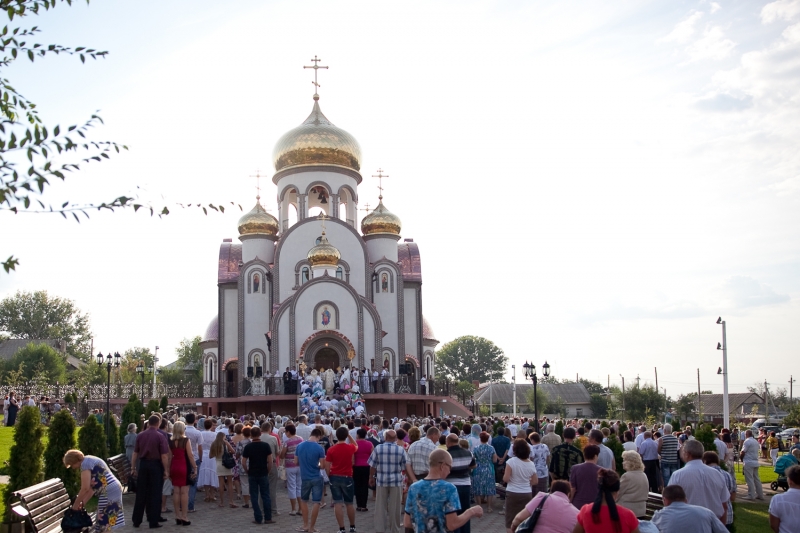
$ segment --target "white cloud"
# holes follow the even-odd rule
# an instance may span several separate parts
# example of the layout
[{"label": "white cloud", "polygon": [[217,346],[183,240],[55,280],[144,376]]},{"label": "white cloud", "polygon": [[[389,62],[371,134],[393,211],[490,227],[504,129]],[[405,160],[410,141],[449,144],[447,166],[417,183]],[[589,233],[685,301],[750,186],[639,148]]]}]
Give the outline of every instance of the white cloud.
[{"label": "white cloud", "polygon": [[768,24],[780,19],[787,20],[791,20],[799,14],[800,14],[800,0],[778,0],[762,7],[761,16],[762,23]]},{"label": "white cloud", "polygon": [[684,44],[690,41],[696,32],[695,26],[703,16],[703,12],[697,11],[693,11],[690,15],[681,21],[675,26],[670,34],[660,40],[660,42],[675,42],[679,44]]},{"label": "white cloud", "polygon": [[720,10],[721,9],[721,5],[720,4],[716,2],[712,2],[711,4],[710,13],[713,14]]},{"label": "white cloud", "polygon": [[733,276],[727,280],[719,287],[712,291],[710,306],[717,309],[728,309],[732,311],[743,311],[750,308],[783,304],[790,301],[790,296],[786,294],[780,294],[770,287],[753,278],[746,276]]},{"label": "white cloud", "polygon": [[800,191],[800,175],[798,175],[772,184],[761,190],[775,191],[779,196],[788,196]]},{"label": "white cloud", "polygon": [[690,58],[688,62],[698,61],[707,59],[716,60],[720,60],[728,57],[736,45],[733,41],[725,37],[723,29],[719,26],[708,25],[703,32],[702,37],[693,42],[686,47],[685,51]]}]

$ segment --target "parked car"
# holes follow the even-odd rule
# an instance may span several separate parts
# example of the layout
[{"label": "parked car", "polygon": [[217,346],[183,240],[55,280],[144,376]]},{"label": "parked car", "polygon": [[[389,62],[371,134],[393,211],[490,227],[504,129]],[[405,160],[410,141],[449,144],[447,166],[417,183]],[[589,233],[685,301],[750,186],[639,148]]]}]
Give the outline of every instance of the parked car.
[{"label": "parked car", "polygon": [[791,441],[791,437],[795,435],[800,435],[800,428],[788,428],[782,431],[778,434],[780,438],[787,441]]}]

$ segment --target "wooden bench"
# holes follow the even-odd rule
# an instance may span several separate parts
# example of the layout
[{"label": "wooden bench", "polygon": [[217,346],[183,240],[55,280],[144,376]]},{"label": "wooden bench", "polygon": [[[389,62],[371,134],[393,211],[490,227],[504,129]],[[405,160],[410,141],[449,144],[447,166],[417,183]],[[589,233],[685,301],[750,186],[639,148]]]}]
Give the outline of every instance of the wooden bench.
[{"label": "wooden bench", "polygon": [[127,491],[129,478],[131,473],[131,466],[125,454],[121,454],[108,458],[107,463],[112,472],[118,479],[122,487],[123,492]]},{"label": "wooden bench", "polygon": [[663,503],[662,495],[657,493],[649,492],[646,502],[646,518],[651,519],[656,511],[663,509],[664,506]]},{"label": "wooden bench", "polygon": [[71,505],[71,501],[65,487],[60,478],[54,478],[30,487],[12,493],[11,504],[12,511],[18,516],[25,520],[29,527],[25,529],[30,533],[61,533],[61,522],[65,512]]}]

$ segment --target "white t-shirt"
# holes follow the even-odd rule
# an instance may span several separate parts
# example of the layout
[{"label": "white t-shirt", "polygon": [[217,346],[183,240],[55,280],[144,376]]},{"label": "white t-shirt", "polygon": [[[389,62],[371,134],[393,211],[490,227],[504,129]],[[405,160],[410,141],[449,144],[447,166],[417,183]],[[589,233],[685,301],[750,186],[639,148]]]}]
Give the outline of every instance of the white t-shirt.
[{"label": "white t-shirt", "polygon": [[531,493],[531,485],[530,481],[532,476],[536,473],[536,465],[531,461],[524,461],[514,457],[506,461],[506,466],[511,468],[511,476],[506,491],[516,493]]},{"label": "white t-shirt", "polygon": [[796,532],[797,524],[800,524],[800,489],[791,488],[784,494],[778,494],[772,497],[769,507],[769,514],[770,514],[780,519],[780,524],[779,533],[787,533]]}]

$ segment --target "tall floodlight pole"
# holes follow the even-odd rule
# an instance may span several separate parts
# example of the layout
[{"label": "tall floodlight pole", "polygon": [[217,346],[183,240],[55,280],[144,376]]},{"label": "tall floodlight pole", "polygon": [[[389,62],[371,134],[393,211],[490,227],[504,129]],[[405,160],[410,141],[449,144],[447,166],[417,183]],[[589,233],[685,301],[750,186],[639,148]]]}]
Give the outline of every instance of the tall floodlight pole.
[{"label": "tall floodlight pole", "polygon": [[716,323],[722,325],[722,342],[720,346],[719,342],[717,348],[722,350],[723,354],[723,364],[722,368],[723,382],[723,415],[724,419],[723,424],[725,428],[730,428],[729,421],[729,406],[728,383],[727,354],[726,329],[726,322],[719,317]]},{"label": "tall floodlight pole", "polygon": [[512,388],[513,416],[515,419],[517,414],[516,393],[515,370],[515,365],[512,365]]}]

